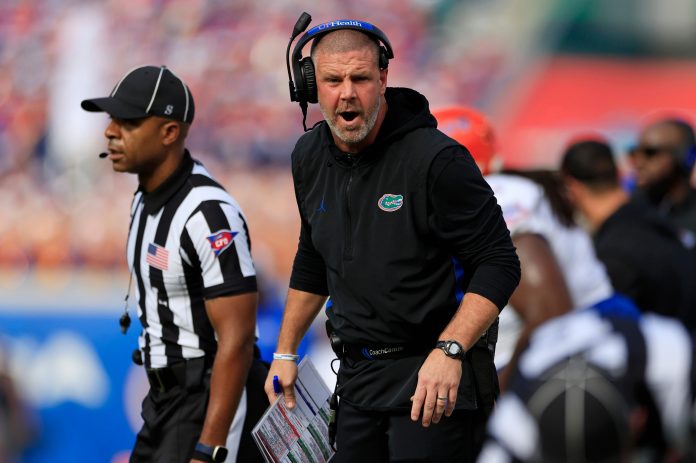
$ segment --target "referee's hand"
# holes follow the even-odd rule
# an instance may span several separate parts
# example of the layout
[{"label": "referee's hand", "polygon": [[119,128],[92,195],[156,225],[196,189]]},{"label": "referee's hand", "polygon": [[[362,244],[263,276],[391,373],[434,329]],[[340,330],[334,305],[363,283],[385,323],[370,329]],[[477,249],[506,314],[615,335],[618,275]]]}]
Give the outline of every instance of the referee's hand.
[{"label": "referee's hand", "polygon": [[277,381],[284,395],[286,404],[289,409],[294,408],[296,403],[294,388],[298,372],[297,362],[289,360],[274,360],[271,364],[264,388],[269,400],[272,405],[280,392],[276,393],[274,386],[274,376],[277,376]]},{"label": "referee's hand", "polygon": [[418,374],[418,381],[415,393],[411,398],[412,402],[411,418],[414,422],[418,420],[422,412],[422,425],[427,428],[431,423],[438,423],[443,415],[448,416],[452,414],[456,403],[458,388],[462,372],[462,364],[460,360],[447,357],[441,349],[434,349],[425,360]]}]

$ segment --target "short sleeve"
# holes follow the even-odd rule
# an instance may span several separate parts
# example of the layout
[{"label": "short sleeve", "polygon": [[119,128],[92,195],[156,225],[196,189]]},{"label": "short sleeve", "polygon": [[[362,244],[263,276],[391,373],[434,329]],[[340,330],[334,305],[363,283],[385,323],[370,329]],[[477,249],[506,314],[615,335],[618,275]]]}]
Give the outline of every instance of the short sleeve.
[{"label": "short sleeve", "polygon": [[[503,214],[507,226],[512,236],[523,233],[544,234],[545,228],[544,220],[551,211],[543,210],[548,208],[546,202],[542,188],[531,180],[516,176],[497,174],[485,177],[485,179],[492,189]],[[549,216],[548,221],[553,219]]]},{"label": "short sleeve", "polygon": [[208,299],[224,296],[257,291],[256,274],[251,255],[251,246],[247,224],[237,204],[214,201],[206,201],[191,215],[184,228],[182,235],[181,257],[189,267],[189,271],[199,271],[204,297]]}]

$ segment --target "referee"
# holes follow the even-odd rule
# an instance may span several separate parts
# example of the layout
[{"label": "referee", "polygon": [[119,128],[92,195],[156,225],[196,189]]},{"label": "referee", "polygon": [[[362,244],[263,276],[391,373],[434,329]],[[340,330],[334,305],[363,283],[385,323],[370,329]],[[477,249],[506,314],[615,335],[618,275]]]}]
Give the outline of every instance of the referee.
[{"label": "referee", "polygon": [[[82,108],[88,111],[109,113],[111,119],[105,131],[109,151],[99,156],[110,158],[114,171],[138,174],[139,186],[132,204],[127,249],[128,261],[138,303],[138,315],[143,327],[138,347],[151,386],[142,408],[143,426],[137,436],[130,462],[255,461],[246,451],[257,452],[252,442],[248,448],[249,432],[242,433],[247,408],[264,410],[267,401],[262,391],[263,371],[256,389],[245,388],[250,369],[254,363],[257,287],[247,224],[238,204],[189,153],[184,142],[194,116],[194,103],[190,91],[183,81],[165,67],[143,66],[130,71],[117,83],[109,97],[81,101]],[[246,400],[259,393],[265,402],[259,405]]]}]

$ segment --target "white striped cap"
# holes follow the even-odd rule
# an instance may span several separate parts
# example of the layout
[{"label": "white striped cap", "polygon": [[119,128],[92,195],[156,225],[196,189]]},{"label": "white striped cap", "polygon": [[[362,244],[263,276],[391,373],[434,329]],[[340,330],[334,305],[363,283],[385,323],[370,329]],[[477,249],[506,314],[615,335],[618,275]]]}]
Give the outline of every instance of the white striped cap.
[{"label": "white striped cap", "polygon": [[193,121],[195,109],[192,95],[189,89],[183,81],[165,66],[148,66],[136,67],[124,75],[116,85],[108,97],[83,100],[80,104],[84,110],[95,112],[105,112],[114,117],[121,119],[136,119],[151,116],[158,116],[189,123]]}]

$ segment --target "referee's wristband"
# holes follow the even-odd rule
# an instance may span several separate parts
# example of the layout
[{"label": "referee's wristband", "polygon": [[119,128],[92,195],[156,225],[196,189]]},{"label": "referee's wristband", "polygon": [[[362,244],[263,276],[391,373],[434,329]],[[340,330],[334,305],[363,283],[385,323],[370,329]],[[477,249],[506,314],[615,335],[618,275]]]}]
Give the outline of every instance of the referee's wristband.
[{"label": "referee's wristband", "polygon": [[273,352],[273,360],[284,360],[296,362],[300,359],[300,356],[296,354],[278,353]]}]

